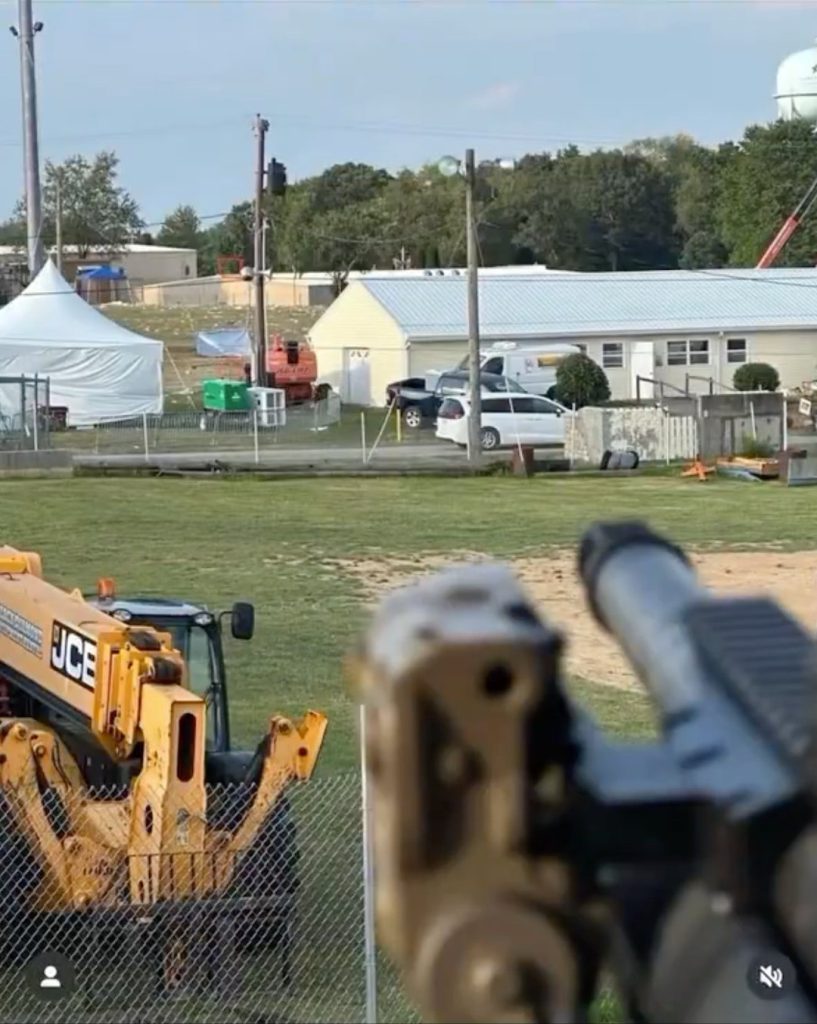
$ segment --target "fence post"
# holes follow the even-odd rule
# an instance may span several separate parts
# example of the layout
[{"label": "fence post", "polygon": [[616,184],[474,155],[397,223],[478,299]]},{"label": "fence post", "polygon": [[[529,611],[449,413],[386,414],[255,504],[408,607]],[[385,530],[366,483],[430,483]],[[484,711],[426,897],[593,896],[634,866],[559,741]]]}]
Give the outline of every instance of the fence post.
[{"label": "fence post", "polygon": [[35,452],[39,450],[39,405],[38,382],[38,374],[34,373],[34,409],[33,428],[34,448]]},{"label": "fence post", "polygon": [[360,415],[361,433],[362,459],[364,466],[367,462],[366,427],[365,416],[365,412],[361,411]]},{"label": "fence post", "polygon": [[576,432],[576,404],[574,401],[572,404],[571,429],[570,454],[569,463],[569,469],[573,471],[575,458]]},{"label": "fence post", "polygon": [[751,399],[749,404],[750,408],[750,415],[752,430],[753,440],[757,442],[757,429],[756,424],[754,403]]},{"label": "fence post", "polygon": [[149,461],[149,438],[148,429],[147,414],[145,411],[142,415],[143,421],[143,437],[145,461]]},{"label": "fence post", "polygon": [[361,798],[362,808],[362,847],[364,882],[364,943],[366,1000],[365,1017],[366,1024],[377,1024],[377,974],[374,903],[374,872],[366,754],[366,712],[365,705],[361,703],[359,711],[360,731]]},{"label": "fence post", "polygon": [[258,418],[258,410],[257,406],[253,405],[253,430],[254,452],[254,460],[257,465],[260,461],[259,450]]},{"label": "fence post", "polygon": [[50,394],[50,377],[45,377],[45,401],[46,415],[45,419],[46,429],[46,447],[50,449],[51,447],[50,437],[51,429],[51,417]]},{"label": "fence post", "polygon": [[384,418],[383,422],[374,442],[371,450],[366,456],[364,460],[367,464],[370,460],[378,446],[391,418],[392,410],[395,406],[396,399],[393,399]]},{"label": "fence post", "polygon": [[670,465],[670,417],[668,408],[663,407],[664,419],[665,449],[665,455],[666,465]]},{"label": "fence post", "polygon": [[782,443],[783,441],[782,451],[785,452],[788,450],[788,412],[787,414],[788,406],[787,399],[785,395],[782,396]]}]

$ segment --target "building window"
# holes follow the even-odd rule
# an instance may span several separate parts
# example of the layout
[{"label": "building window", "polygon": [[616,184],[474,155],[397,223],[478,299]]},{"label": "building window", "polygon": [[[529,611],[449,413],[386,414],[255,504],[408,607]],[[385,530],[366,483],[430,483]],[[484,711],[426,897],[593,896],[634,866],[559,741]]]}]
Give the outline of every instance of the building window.
[{"label": "building window", "polygon": [[667,342],[667,366],[691,365],[707,365],[709,361],[709,341],[705,339],[697,340],[671,341]]},{"label": "building window", "polygon": [[604,343],[602,347],[602,366],[605,368],[619,368],[623,367],[623,343]]},{"label": "building window", "polygon": [[743,363],[747,361],[747,343],[745,339],[732,338],[727,340],[727,363]]}]

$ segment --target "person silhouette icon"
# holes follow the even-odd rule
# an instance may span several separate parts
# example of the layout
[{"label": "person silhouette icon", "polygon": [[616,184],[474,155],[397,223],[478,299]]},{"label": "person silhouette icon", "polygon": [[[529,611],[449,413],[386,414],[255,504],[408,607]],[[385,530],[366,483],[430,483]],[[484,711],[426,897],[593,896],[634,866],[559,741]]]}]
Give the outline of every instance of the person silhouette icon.
[{"label": "person silhouette icon", "polygon": [[28,989],[37,999],[45,1001],[58,1001],[69,999],[76,990],[78,981],[76,971],[71,961],[60,952],[52,949],[43,951],[31,959],[25,967],[25,978]]},{"label": "person silhouette icon", "polygon": [[54,989],[62,987],[58,977],[58,968],[52,965],[45,965],[43,972],[44,977],[40,982],[40,988]]}]

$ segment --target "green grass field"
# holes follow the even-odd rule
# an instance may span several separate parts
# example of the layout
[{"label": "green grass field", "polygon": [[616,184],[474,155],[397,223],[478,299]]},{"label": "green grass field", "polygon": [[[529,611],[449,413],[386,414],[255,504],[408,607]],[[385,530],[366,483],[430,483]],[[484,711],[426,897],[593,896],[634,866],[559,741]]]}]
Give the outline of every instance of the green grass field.
[{"label": "green grass field", "polygon": [[[241,597],[257,605],[257,634],[250,644],[230,643],[232,710],[238,737],[245,744],[258,736],[264,716],[278,707],[292,714],[310,705],[325,710],[332,719],[321,768],[324,773],[351,768],[357,757],[351,705],[341,675],[341,659],[353,644],[365,618],[360,580],[343,572],[332,560],[405,556],[476,551],[500,558],[541,553],[550,547],[576,544],[583,528],[598,517],[642,516],[681,543],[706,546],[774,543],[800,549],[815,546],[814,495],[809,491],[714,480],[702,485],[673,477],[559,479],[547,476],[534,478],[430,479],[227,480],[223,481],[101,479],[6,481],[0,493],[0,520],[4,542],[42,552],[48,576],[65,585],[93,586],[99,575],[115,575],[121,592],[155,592],[200,600],[219,608]],[[587,686],[586,697],[602,703],[611,724],[643,721],[648,709],[641,695],[616,692],[614,702]]]},{"label": "green grass field", "polygon": [[[257,634],[250,644],[229,643],[231,706],[236,737],[243,745],[257,742],[269,714],[278,709],[295,714],[310,706],[326,711],[331,721],[319,773],[326,778],[356,767],[355,713],[342,676],[341,663],[368,618],[360,576],[347,572],[337,560],[413,558],[422,566],[424,556],[476,552],[503,559],[575,545],[584,528],[597,518],[642,517],[683,545],[700,547],[765,546],[806,549],[817,548],[814,493],[773,484],[751,485],[714,478],[703,485],[671,476],[620,478],[561,478],[542,476],[527,480],[510,477],[467,479],[338,479],[270,481],[237,478],[216,481],[121,479],[6,480],[0,491],[1,542],[43,553],[47,577],[65,586],[92,587],[99,575],[115,576],[121,593],[152,592],[200,600],[221,608],[242,597],[256,602]],[[648,702],[641,694],[596,686],[592,680],[575,680],[575,690],[611,731],[632,736],[649,732],[652,721]],[[394,1021],[410,1018],[388,971],[383,973],[391,997],[382,1010]],[[595,1020],[608,1024],[621,1019],[615,1001],[606,995],[595,1007]],[[325,1008],[335,980],[317,963],[314,977],[325,977],[327,989],[316,987],[310,998]],[[348,967],[349,984],[359,984],[358,960]],[[328,870],[317,850],[314,870]],[[349,838],[349,858],[356,855],[355,839]]]}]

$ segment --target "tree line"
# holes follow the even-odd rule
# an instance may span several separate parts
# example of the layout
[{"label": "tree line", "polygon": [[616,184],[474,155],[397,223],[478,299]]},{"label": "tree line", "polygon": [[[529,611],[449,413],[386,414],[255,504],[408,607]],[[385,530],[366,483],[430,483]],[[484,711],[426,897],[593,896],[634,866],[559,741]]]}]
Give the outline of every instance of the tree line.
[{"label": "tree line", "polygon": [[[817,137],[805,122],[779,122],[748,127],[740,141],[705,147],[687,135],[637,140],[622,148],[583,153],[573,145],[553,153],[525,154],[511,170],[492,163],[480,165],[477,183],[478,242],[483,265],[544,263],[553,268],[583,271],[686,269],[753,266],[817,172]],[[430,268],[465,264],[466,252],[463,180],[443,176],[435,165],[393,173],[361,163],[343,163],[290,185],[284,197],[267,197],[267,265],[282,271],[330,270],[342,279],[350,270],[399,267]],[[57,181],[62,195],[64,243],[78,246],[82,257],[93,248],[114,250],[128,240],[198,249],[200,274],[214,273],[218,256],[237,256],[252,264],[252,203],[247,199],[213,222],[186,204],[170,212],[157,232],[147,230],[135,199],[118,184],[118,157],[105,151],[90,159],[77,154],[61,165],[45,164],[43,199],[45,243],[54,243]],[[807,219],[776,262],[783,267],[817,263],[817,215]],[[0,244],[25,245],[24,204],[18,203],[10,219],[0,225]]]}]

